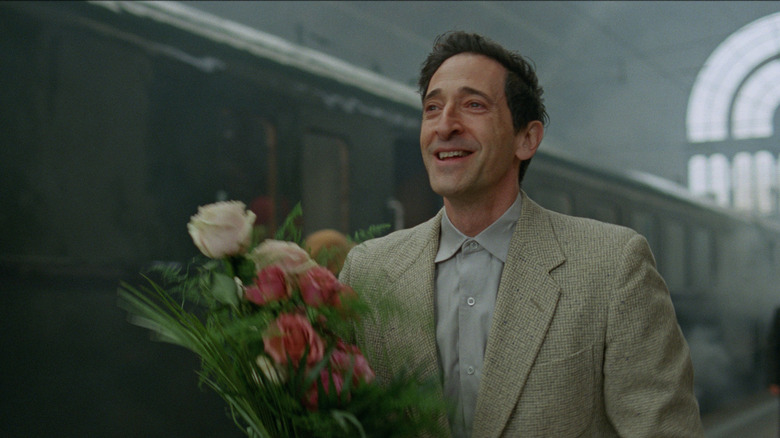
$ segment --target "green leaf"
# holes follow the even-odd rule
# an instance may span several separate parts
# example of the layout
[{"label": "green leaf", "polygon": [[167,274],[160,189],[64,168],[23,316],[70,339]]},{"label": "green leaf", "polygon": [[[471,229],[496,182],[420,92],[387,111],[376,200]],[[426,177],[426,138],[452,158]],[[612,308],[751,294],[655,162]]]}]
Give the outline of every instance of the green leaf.
[{"label": "green leaf", "polygon": [[237,306],[239,303],[238,287],[234,279],[224,274],[218,273],[212,273],[211,290],[213,297],[218,301],[222,303]]},{"label": "green leaf", "polygon": [[359,230],[354,233],[354,235],[349,238],[353,243],[360,243],[380,236],[387,232],[391,228],[390,224],[380,224],[378,225],[372,225],[366,230]]},{"label": "green leaf", "polygon": [[345,432],[349,432],[349,428],[348,421],[357,430],[361,438],[366,438],[366,435],[361,423],[355,416],[355,415],[348,412],[337,410],[332,410],[331,414],[338,424],[343,428]]},{"label": "green leaf", "polygon": [[302,245],[302,236],[301,227],[296,223],[303,214],[301,205],[299,201],[286,218],[282,225],[275,234],[275,239],[280,240],[285,240],[293,242],[299,245]]}]

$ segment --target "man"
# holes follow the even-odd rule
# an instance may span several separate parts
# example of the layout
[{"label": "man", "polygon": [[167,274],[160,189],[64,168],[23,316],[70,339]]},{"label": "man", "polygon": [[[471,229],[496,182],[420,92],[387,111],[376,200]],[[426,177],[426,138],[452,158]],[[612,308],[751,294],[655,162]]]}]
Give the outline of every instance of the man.
[{"label": "man", "polygon": [[454,437],[494,437],[505,436],[586,437],[703,436],[698,407],[693,391],[693,374],[689,351],[678,326],[667,288],[657,272],[645,238],[626,228],[554,213],[535,204],[520,188],[523,174],[541,141],[547,117],[534,70],[523,58],[478,35],[455,32],[440,36],[422,68],[420,82],[423,110],[420,138],[422,156],[433,190],[444,198],[444,208],[427,223],[361,244],[350,252],[340,277],[377,307],[390,298],[402,308],[386,324],[367,322],[360,336],[380,379],[419,365],[430,376],[443,375],[443,395],[455,405],[448,422]]}]

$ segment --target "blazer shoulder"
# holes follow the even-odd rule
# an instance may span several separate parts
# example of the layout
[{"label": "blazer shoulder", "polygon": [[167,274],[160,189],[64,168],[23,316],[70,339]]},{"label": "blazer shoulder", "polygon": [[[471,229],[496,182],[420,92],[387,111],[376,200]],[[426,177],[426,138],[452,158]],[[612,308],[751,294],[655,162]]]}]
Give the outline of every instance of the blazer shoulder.
[{"label": "blazer shoulder", "polygon": [[567,215],[543,209],[541,215],[546,217],[561,251],[570,261],[583,258],[596,263],[600,260],[605,262],[614,263],[614,257],[619,257],[627,251],[631,252],[638,242],[640,246],[646,246],[646,239],[631,228],[587,218]]},{"label": "blazer shoulder", "polygon": [[423,223],[411,228],[395,231],[385,236],[368,240],[354,247],[348,255],[347,260],[350,265],[361,265],[381,263],[386,266],[393,264],[402,264],[406,261],[413,260],[430,244],[436,244],[440,226],[441,212],[434,217]]},{"label": "blazer shoulder", "polygon": [[635,230],[625,226],[605,222],[589,218],[566,215],[548,210],[545,210],[553,228],[559,235],[574,238],[578,237],[593,242],[594,240],[605,241],[625,242],[639,235]]},{"label": "blazer shoulder", "polygon": [[434,218],[414,227],[395,231],[385,236],[368,240],[359,244],[356,248],[361,248],[363,252],[368,253],[379,252],[383,253],[388,252],[394,252],[409,246],[412,246],[419,241],[428,237],[432,231]]}]

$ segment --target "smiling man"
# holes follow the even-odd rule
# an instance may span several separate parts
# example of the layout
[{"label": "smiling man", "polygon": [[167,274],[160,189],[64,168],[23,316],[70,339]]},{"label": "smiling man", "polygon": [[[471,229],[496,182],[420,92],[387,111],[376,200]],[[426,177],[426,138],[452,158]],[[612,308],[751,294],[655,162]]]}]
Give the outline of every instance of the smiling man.
[{"label": "smiling man", "polygon": [[367,322],[360,335],[380,381],[415,365],[431,376],[442,376],[442,395],[455,407],[443,422],[455,437],[596,437],[703,436],[697,401],[693,392],[693,373],[688,348],[677,323],[670,297],[644,237],[626,228],[550,212],[535,203],[520,189],[523,176],[543,137],[547,116],[534,70],[524,58],[478,35],[454,31],[439,37],[422,68],[419,82],[423,105],[420,141],[422,158],[433,190],[443,197],[444,208],[427,223],[361,244],[350,252],[340,278],[356,287],[370,303],[382,303],[389,297],[401,305],[400,316],[385,324]]},{"label": "smiling man", "polygon": [[420,139],[423,159],[433,190],[443,197],[447,214],[454,226],[468,236],[476,236],[502,215],[517,198],[520,188],[518,181],[519,163],[532,157],[543,137],[543,124],[538,120],[529,121],[520,129],[515,131],[504,88],[507,71],[500,63],[484,55],[469,53],[456,54],[443,62],[430,79],[428,90],[423,99],[423,118]]}]

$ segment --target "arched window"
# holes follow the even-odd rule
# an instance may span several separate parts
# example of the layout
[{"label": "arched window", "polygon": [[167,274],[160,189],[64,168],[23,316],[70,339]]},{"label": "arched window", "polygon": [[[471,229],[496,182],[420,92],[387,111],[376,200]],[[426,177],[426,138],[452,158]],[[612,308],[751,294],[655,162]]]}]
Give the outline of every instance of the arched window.
[{"label": "arched window", "polygon": [[722,151],[733,143],[735,151],[748,150],[752,152],[738,152],[729,159],[721,155],[711,155],[705,165],[701,155],[692,156],[688,164],[690,189],[694,194],[714,197],[718,204],[765,215],[780,215],[780,168],[775,149],[772,153],[765,151],[753,152],[760,148],[773,149],[777,143],[746,144],[744,149],[738,145],[743,140],[769,139],[776,135],[780,98],[780,11],[754,21],[733,33],[714,50],[700,70],[689,97],[686,119],[687,136],[690,143],[724,142],[716,146]]},{"label": "arched window", "polygon": [[688,140],[693,143],[720,141],[728,139],[767,138],[773,135],[773,115],[780,104],[780,63],[775,59],[780,51],[780,33],[776,32],[780,24],[780,13],[775,13],[752,22],[731,35],[713,51],[696,78],[689,100],[686,124]]}]

